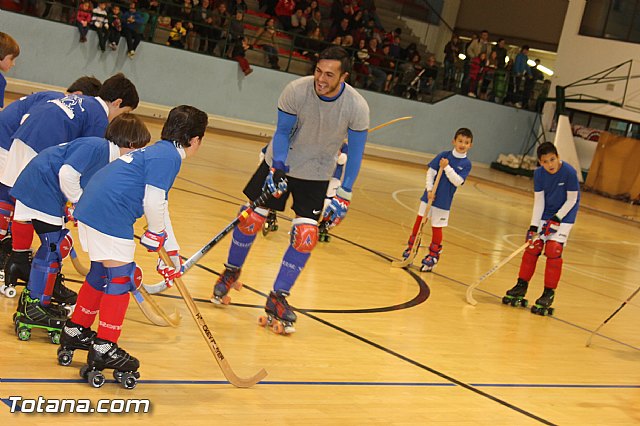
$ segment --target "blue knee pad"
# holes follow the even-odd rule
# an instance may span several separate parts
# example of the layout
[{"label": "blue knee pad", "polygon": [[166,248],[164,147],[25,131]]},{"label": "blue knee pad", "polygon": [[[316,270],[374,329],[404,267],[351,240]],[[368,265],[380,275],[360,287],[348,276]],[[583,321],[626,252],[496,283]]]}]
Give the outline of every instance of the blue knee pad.
[{"label": "blue knee pad", "polygon": [[70,237],[68,237],[69,230],[63,228],[62,230],[38,235],[41,241],[41,245],[36,252],[32,263],[28,286],[32,298],[36,298],[40,299],[42,304],[49,304],[56,277],[61,268],[61,261],[69,253],[72,243]]},{"label": "blue knee pad", "polygon": [[107,271],[101,262],[92,262],[91,263],[89,272],[86,277],[86,282],[92,287],[96,290],[104,293],[107,285]]},{"label": "blue knee pad", "polygon": [[130,262],[132,263],[117,267],[106,268],[107,282],[105,294],[114,295],[121,295],[131,291],[135,291],[142,282],[142,272],[135,262]]}]

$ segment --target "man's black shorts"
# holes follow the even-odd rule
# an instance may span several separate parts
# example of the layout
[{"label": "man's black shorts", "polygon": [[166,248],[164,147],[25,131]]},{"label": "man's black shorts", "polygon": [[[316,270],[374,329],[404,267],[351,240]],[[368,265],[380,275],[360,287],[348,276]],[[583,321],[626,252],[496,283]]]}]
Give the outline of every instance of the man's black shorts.
[{"label": "man's black shorts", "polygon": [[[318,220],[323,207],[326,193],[329,181],[320,181],[299,179],[287,176],[288,184],[288,191],[278,199],[270,198],[265,207],[279,211],[283,211],[290,193],[293,197],[293,203],[292,208],[297,216]],[[252,201],[258,198],[262,192],[265,180],[269,172],[269,167],[265,161],[263,161],[247,184],[243,192]]]}]

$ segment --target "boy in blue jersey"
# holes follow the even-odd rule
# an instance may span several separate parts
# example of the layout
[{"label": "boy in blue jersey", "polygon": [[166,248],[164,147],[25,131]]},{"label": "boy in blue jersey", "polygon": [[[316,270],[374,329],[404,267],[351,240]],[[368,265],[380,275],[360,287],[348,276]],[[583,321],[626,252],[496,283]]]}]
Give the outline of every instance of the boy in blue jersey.
[{"label": "boy in blue jersey", "polygon": [[533,276],[539,256],[544,252],[546,259],[543,294],[531,309],[532,313],[538,313],[542,315],[553,313],[552,305],[561,274],[563,261],[562,256],[563,248],[576,219],[580,198],[580,189],[576,170],[570,165],[560,160],[556,147],[549,141],[538,146],[537,155],[540,165],[534,172],[534,203],[530,225],[525,239],[532,243],[526,248],[522,258],[517,283],[512,289],[508,290],[503,303],[521,304],[526,307],[526,302],[522,303],[530,281]]},{"label": "boy in blue jersey", "polygon": [[[83,249],[89,253],[91,267],[79,293],[76,308],[72,316],[63,329],[59,362],[68,366],[74,349],[88,349],[88,366],[81,371],[90,377],[97,375],[100,370],[107,368],[138,377],[139,361],[117,346],[131,292],[141,285],[142,276],[134,261],[134,222],[144,215],[147,221],[147,229],[139,242],[153,253],[165,248],[175,265],[158,264],[158,271],[168,280],[178,277],[182,271],[179,248],[172,229],[168,208],[168,195],[184,159],[195,154],[200,146],[208,123],[207,114],[191,106],[182,105],[172,109],[162,130],[161,140],[151,146],[133,151],[106,166],[95,174],[86,187],[75,209],[80,239]],[[99,312],[97,334],[90,329]]]},{"label": "boy in blue jersey", "polygon": [[8,34],[0,32],[0,103],[0,109],[4,107],[4,97],[6,86],[6,80],[2,73],[7,72],[15,66],[15,60],[20,55],[20,49],[18,43]]},{"label": "boy in blue jersey", "polygon": [[[10,148],[13,141],[12,136],[19,127],[24,116],[33,105],[50,100],[64,97],[65,93],[54,91],[43,91],[24,96],[10,104],[0,112],[0,174],[4,169]],[[15,204],[13,198],[9,196],[10,187],[0,183],[0,274],[4,283],[4,268],[6,258],[11,251],[11,238],[9,232],[9,225],[11,221]],[[102,83],[94,77],[85,76],[78,79],[66,90],[67,94],[97,96]],[[4,284],[0,288],[0,294],[4,291]]]},{"label": "boy in blue jersey", "polygon": [[30,161],[20,175],[11,191],[11,195],[16,199],[15,220],[25,222],[31,222],[41,242],[32,262],[28,283],[20,298],[15,318],[17,335],[23,340],[28,340],[30,329],[34,327],[45,328],[51,331],[60,331],[67,312],[57,307],[65,304],[71,307],[75,304],[76,296],[55,293],[62,286],[55,286],[64,259],[72,247],[71,237],[64,225],[65,220],[73,220],[73,207],[79,200],[87,183],[98,170],[130,151],[144,146],[150,141],[150,134],[141,119],[131,114],[124,114],[114,119],[107,128],[104,138],[86,137],[45,149]]},{"label": "boy in blue jersey", "polygon": [[[461,128],[456,131],[452,143],[454,149],[450,151],[445,151],[437,155],[429,164],[426,180],[426,188],[424,192],[414,226],[408,242],[408,247],[403,254],[405,258],[410,254],[425,213],[429,215],[432,228],[432,237],[427,256],[422,260],[421,271],[429,272],[434,269],[439,260],[442,249],[443,234],[442,229],[447,226],[452,202],[457,188],[463,185],[471,170],[472,165],[467,155],[473,144],[473,135],[470,129]],[[433,191],[436,175],[441,167],[444,171],[434,195]],[[433,199],[430,211],[426,212],[427,202]]]},{"label": "boy in blue jersey", "polygon": [[[21,171],[36,154],[47,148],[82,137],[92,136],[103,137],[109,122],[119,115],[129,112],[137,107],[139,100],[135,85],[120,72],[106,80],[101,87],[97,97],[72,95],[39,103],[31,108],[20,126],[14,134],[5,169],[0,182],[11,188]],[[14,285],[20,280],[27,282],[30,269],[30,248],[33,237],[33,227],[30,222],[12,221],[12,251],[5,266],[5,285]]]},{"label": "boy in blue jersey", "polygon": [[350,154],[345,167],[345,176],[324,214],[334,227],[345,218],[352,196],[352,189],[360,168],[369,126],[369,108],[365,99],[345,81],[349,73],[350,56],[342,47],[332,46],[321,52],[313,75],[294,80],[285,87],[278,101],[278,114],[276,131],[267,149],[265,158],[245,187],[244,193],[250,201],[257,199],[265,188],[275,195],[285,192],[281,197],[269,199],[264,208],[257,208],[234,230],[225,270],[215,284],[211,301],[217,305],[230,303],[228,293],[231,287],[237,288],[241,268],[258,233],[264,224],[269,209],[283,211],[289,194],[293,196],[293,209],[297,216],[292,222],[291,238],[272,289],[267,299],[265,309],[274,331],[289,333],[295,331],[294,324],[297,318],[286,299],[318,242],[318,220],[321,215],[329,181],[336,166],[337,157],[344,140],[348,140]]}]

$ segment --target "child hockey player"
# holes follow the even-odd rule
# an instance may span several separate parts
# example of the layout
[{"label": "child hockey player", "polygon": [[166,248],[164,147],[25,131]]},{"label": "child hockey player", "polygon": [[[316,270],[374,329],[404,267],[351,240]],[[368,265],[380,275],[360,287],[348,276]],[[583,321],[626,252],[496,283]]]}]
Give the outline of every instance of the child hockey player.
[{"label": "child hockey player", "polygon": [[[579,183],[576,171],[572,166],[560,160],[556,147],[548,141],[538,146],[537,155],[540,165],[534,172],[534,205],[529,229],[526,238],[531,243],[524,251],[516,285],[506,293],[502,303],[526,306],[527,302],[524,298],[530,281],[534,273],[539,256],[544,251],[546,262],[543,294],[531,308],[531,312],[543,315],[553,313],[552,305],[562,270],[562,251],[576,218],[580,199]],[[539,234],[541,238],[535,238]]]},{"label": "child hockey player", "polygon": [[[416,239],[418,230],[425,214],[429,215],[432,228],[432,238],[428,253],[422,261],[421,271],[426,272],[432,271],[438,262],[442,248],[443,235],[442,228],[447,226],[453,197],[458,187],[464,183],[472,168],[471,161],[466,157],[473,144],[473,135],[470,129],[461,128],[456,131],[452,142],[453,150],[440,153],[429,163],[426,180],[426,188],[422,197],[419,209],[408,243],[408,247],[403,254],[405,258],[409,255]],[[437,173],[441,167],[444,171],[435,194],[432,192]],[[426,207],[429,200],[433,200],[430,211],[426,213]]]},{"label": "child hockey player", "polygon": [[[15,317],[16,331],[20,340],[29,340],[32,328],[44,328],[53,336],[58,336],[66,316],[66,310],[57,309],[56,303],[52,305],[52,297],[61,304],[65,302],[75,304],[75,292],[72,299],[67,302],[66,295],[56,294],[62,286],[54,286],[62,266],[62,261],[72,248],[72,241],[64,225],[65,219],[73,220],[73,206],[78,202],[87,183],[97,171],[122,155],[147,144],[150,139],[150,135],[142,120],[133,115],[125,114],[113,120],[107,128],[105,138],[91,137],[81,138],[46,149],[31,160],[19,176],[11,192],[16,201],[15,220],[25,222],[30,221],[42,243],[34,256],[28,282],[20,299]],[[58,339],[51,339],[55,344],[59,343]]]},{"label": "child hockey player", "polygon": [[[15,65],[15,61],[20,53],[20,49],[18,43],[8,34],[0,32],[0,72],[7,72]],[[4,99],[6,84],[6,78],[0,73],[0,109],[4,107]]]},{"label": "child hockey player", "polygon": [[[161,140],[149,147],[133,151],[106,166],[95,174],[85,189],[75,211],[82,248],[89,253],[91,267],[78,295],[77,306],[71,319],[64,325],[58,357],[60,364],[69,366],[75,349],[89,350],[87,364],[80,372],[95,388],[104,384],[103,368],[114,369],[114,374],[124,387],[133,388],[138,377],[139,361],[117,345],[131,292],[141,285],[142,275],[134,260],[134,222],[144,214],[147,221],[147,229],[139,241],[148,251],[157,252],[164,246],[175,265],[158,264],[158,270],[167,280],[180,276],[182,271],[178,245],[174,236],[168,212],[167,197],[184,159],[195,154],[200,146],[208,123],[207,114],[191,106],[182,105],[172,109],[161,132]],[[97,334],[90,329],[99,312]]]}]

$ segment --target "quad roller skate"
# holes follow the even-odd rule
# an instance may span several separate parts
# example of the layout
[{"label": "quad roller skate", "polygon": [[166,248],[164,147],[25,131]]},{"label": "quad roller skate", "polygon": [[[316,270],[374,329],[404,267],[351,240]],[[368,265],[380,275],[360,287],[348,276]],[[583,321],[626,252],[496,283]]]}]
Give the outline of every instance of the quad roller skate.
[{"label": "quad roller skate", "polygon": [[263,236],[265,236],[270,232],[274,231],[273,232],[277,231],[279,227],[278,225],[276,213],[274,210],[269,210],[269,212],[266,220],[264,224],[263,225],[262,232]]},{"label": "quad roller skate", "polygon": [[46,330],[52,344],[60,344],[61,330],[66,320],[66,316],[60,316],[58,311],[49,307],[40,306],[40,300],[31,298],[27,289],[24,289],[24,297],[18,311],[14,314],[14,325],[16,334],[19,340],[26,341],[31,338],[32,329],[39,328]]},{"label": "quad roller skate", "polygon": [[91,347],[97,334],[89,328],[86,328],[74,323],[70,320],[68,320],[62,329],[60,341],[60,346],[57,351],[58,363],[63,366],[68,366],[71,364],[75,350],[83,350],[88,351]]},{"label": "quad roller skate", "polygon": [[409,239],[407,245],[407,247],[402,254],[403,259],[407,259],[411,254],[416,238],[416,236],[412,234]]},{"label": "quad roller skate", "polygon": [[521,306],[526,308],[528,305],[528,300],[524,298],[526,294],[528,287],[528,282],[524,280],[519,278],[515,286],[506,292],[506,295],[502,299],[502,303],[506,305],[510,305],[514,307]]},{"label": "quad roller skate", "polygon": [[542,296],[536,300],[536,304],[531,307],[531,313],[541,315],[541,316],[550,315],[550,316],[554,314],[554,308],[551,307],[555,296],[555,293],[554,289],[548,288],[545,287]]},{"label": "quad roller skate", "polygon": [[321,242],[330,242],[331,237],[330,236],[328,232],[329,232],[329,228],[331,223],[328,221],[323,221],[319,224],[318,231],[318,241]]},{"label": "quad roller skate", "polygon": [[293,311],[286,300],[288,293],[283,291],[271,291],[267,299],[265,308],[266,316],[259,316],[258,321],[259,325],[265,327],[269,327],[274,333],[287,335],[295,332],[294,324],[297,319],[297,315]]},{"label": "quad roller skate", "polygon": [[438,262],[439,258],[442,248],[442,246],[437,244],[432,243],[429,247],[429,253],[422,261],[420,272],[432,272]]},{"label": "quad roller skate", "polygon": [[12,251],[12,240],[11,236],[5,236],[0,242],[0,281],[4,284],[5,280],[5,276],[4,269],[6,263],[9,256]]},{"label": "quad roller skate", "polygon": [[102,387],[106,380],[102,370],[107,369],[113,369],[113,376],[116,382],[126,389],[134,389],[141,374],[137,371],[139,367],[139,361],[122,349],[115,343],[103,339],[95,338],[89,349],[87,364],[80,369],[80,376],[88,382],[91,386],[98,388]]},{"label": "quad roller skate", "polygon": [[9,255],[4,266],[4,284],[0,288],[0,293],[7,297],[12,298],[16,296],[17,292],[15,288],[18,284],[27,285],[30,274],[32,253],[29,249],[28,251],[12,251]]},{"label": "quad roller skate", "polygon": [[238,280],[241,270],[240,268],[227,264],[225,264],[225,271],[221,274],[216,282],[211,302],[218,306],[230,304],[231,299],[228,295],[229,290],[233,288],[239,291],[242,287],[242,284]]},{"label": "quad roller skate", "polygon": [[72,315],[77,299],[77,293],[65,286],[64,281],[65,279],[63,274],[58,273],[54,286],[53,291],[52,298],[51,296],[52,303],[58,306],[62,309],[67,311],[67,315]]}]

